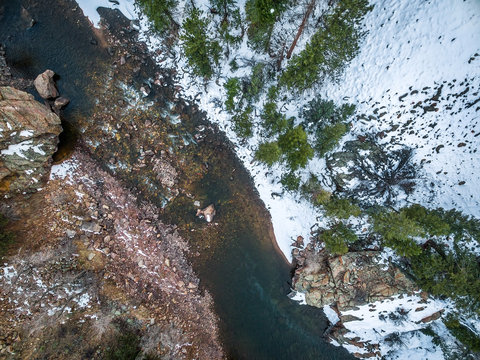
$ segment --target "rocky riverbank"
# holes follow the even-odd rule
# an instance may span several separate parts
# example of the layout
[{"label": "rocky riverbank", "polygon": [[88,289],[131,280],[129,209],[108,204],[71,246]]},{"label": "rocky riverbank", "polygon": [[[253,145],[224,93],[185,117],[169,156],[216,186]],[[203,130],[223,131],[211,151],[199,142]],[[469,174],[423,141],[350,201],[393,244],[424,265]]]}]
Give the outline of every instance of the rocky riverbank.
[{"label": "rocky riverbank", "polygon": [[[3,178],[11,179],[14,172],[16,182],[10,181],[3,189],[11,197],[2,203],[1,211],[11,222],[5,230],[15,235],[15,241],[6,254],[0,277],[2,285],[0,353],[15,358],[45,357],[66,358],[116,358],[114,354],[182,359],[223,359],[223,352],[218,336],[218,322],[209,292],[199,286],[200,282],[186,257],[191,247],[174,228],[160,219],[165,204],[177,196],[192,179],[185,175],[184,167],[194,172],[204,166],[198,160],[187,163],[172,149],[175,143],[174,126],[164,114],[170,112],[169,99],[174,100],[175,89],[159,79],[150,84],[148,79],[155,75],[156,67],[148,58],[146,48],[137,42],[136,34],[129,21],[112,12],[105,11],[105,16],[111,19],[109,26],[104,25],[101,39],[92,35],[91,44],[98,47],[99,56],[96,65],[103,72],[82,74],[92,80],[86,91],[98,106],[89,109],[89,115],[61,116],[81,133],[78,147],[70,159],[54,168],[50,180],[46,177],[61,129],[59,117],[27,95],[21,100],[37,110],[28,114],[41,114],[30,123],[17,113],[4,115],[6,105],[2,107],[2,130],[2,159],[10,173]],[[8,152],[11,146],[29,139],[16,138],[30,130],[34,139],[49,140],[52,146],[33,144],[39,151],[23,151],[12,157]],[[2,84],[24,85],[32,92],[32,79],[17,78],[8,67],[8,47],[6,61],[2,62]],[[84,29],[91,27],[73,2],[57,9]],[[26,125],[37,122],[40,115],[51,120],[54,131],[36,132]],[[44,155],[43,164],[23,164],[22,156]],[[177,98],[175,107],[181,114],[186,105]],[[7,87],[2,93],[8,92],[19,95],[17,91]],[[38,8],[32,6],[29,13],[34,17]],[[16,179],[25,179],[36,184],[32,186]],[[202,137],[203,128],[198,128],[197,140]],[[34,171],[42,171],[39,177],[34,179]],[[82,107],[74,101],[68,107]],[[103,61],[105,51],[111,59]],[[21,194],[26,188],[30,194]]]}]

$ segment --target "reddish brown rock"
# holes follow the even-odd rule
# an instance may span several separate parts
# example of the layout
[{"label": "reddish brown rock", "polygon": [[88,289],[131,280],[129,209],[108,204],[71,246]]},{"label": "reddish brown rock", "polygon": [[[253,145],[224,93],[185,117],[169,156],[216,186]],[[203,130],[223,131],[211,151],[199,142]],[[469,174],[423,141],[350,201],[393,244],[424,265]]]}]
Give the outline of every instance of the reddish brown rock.
[{"label": "reddish brown rock", "polygon": [[420,320],[421,323],[427,323],[436,320],[440,318],[444,311],[444,309],[442,309],[438,311],[429,316],[426,317]]},{"label": "reddish brown rock", "polygon": [[40,96],[44,99],[51,99],[58,98],[59,94],[54,81],[53,78],[55,74],[52,70],[48,70],[37,76],[37,77],[34,81],[34,85],[36,89]]}]

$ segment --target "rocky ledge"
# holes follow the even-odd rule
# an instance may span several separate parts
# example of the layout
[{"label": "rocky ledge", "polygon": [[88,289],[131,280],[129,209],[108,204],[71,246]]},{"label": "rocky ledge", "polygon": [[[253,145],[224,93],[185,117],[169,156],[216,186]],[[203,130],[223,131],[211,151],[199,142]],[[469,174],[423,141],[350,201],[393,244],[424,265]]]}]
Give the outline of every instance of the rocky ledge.
[{"label": "rocky ledge", "polygon": [[325,250],[315,250],[314,246],[308,246],[305,250],[294,249],[293,255],[297,263],[302,265],[295,270],[294,285],[295,290],[305,294],[307,304],[318,307],[322,307],[326,305],[335,305],[339,311],[345,311],[361,305],[385,299],[397,294],[413,292],[416,288],[413,282],[404,275],[399,268],[390,262],[381,260],[381,253],[377,251],[368,251],[350,252],[340,256],[329,255]]},{"label": "rocky ledge", "polygon": [[45,106],[34,100],[33,96],[24,92],[7,86],[8,87],[0,87],[0,192],[19,192],[35,190],[42,186],[42,180],[48,172],[52,157],[57,148],[58,142],[58,136],[62,130],[60,118]]}]

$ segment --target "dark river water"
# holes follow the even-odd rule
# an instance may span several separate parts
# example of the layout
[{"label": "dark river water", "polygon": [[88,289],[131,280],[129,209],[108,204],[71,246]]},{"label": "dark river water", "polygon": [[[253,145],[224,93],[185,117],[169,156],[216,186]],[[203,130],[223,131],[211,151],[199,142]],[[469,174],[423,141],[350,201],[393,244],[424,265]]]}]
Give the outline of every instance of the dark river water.
[{"label": "dark river water", "polygon": [[[322,311],[308,306],[300,306],[286,296],[290,290],[291,268],[276,251],[265,228],[269,221],[265,211],[259,212],[255,206],[249,216],[238,216],[238,203],[243,202],[243,207],[248,210],[249,202],[245,194],[256,197],[256,192],[249,190],[237,192],[223,167],[225,162],[238,169],[235,175],[235,187],[252,188],[252,181],[232,152],[225,151],[217,166],[212,160],[212,169],[201,181],[194,185],[196,191],[215,204],[221,204],[216,220],[222,223],[216,236],[216,245],[208,248],[208,256],[200,256],[192,261],[203,285],[214,297],[215,309],[219,316],[222,340],[229,358],[234,359],[353,359],[345,350],[330,345],[321,337],[328,324]],[[64,115],[67,122],[74,128],[76,117],[87,116],[95,99],[88,98],[86,89],[91,85],[86,74],[107,58],[109,54],[91,41],[93,35],[85,24],[74,19],[65,18],[64,8],[74,5],[69,1],[0,0],[0,42],[6,46],[7,59],[14,72],[27,78],[32,78],[49,68],[62,75],[56,80],[60,93],[72,100]],[[192,213],[190,207],[183,206],[179,201],[166,215],[166,219],[174,223],[187,220],[202,226]],[[31,29],[20,16],[22,4],[37,22]],[[192,233],[190,240],[194,248],[202,249],[202,236]]]}]

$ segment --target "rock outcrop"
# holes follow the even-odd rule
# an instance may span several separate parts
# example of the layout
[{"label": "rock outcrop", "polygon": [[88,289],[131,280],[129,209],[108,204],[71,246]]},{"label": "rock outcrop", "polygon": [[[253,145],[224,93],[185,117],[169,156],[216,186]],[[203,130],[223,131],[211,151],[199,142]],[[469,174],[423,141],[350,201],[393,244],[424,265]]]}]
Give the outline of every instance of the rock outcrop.
[{"label": "rock outcrop", "polygon": [[336,305],[339,311],[349,310],[357,306],[384,299],[400,293],[409,293],[416,289],[414,284],[393,264],[386,264],[379,262],[380,252],[376,251],[370,251],[350,252],[341,256],[331,256],[325,250],[317,251],[307,248],[297,255],[303,266],[296,270],[294,280],[295,290],[306,294],[306,300],[307,304],[318,307],[326,305]]},{"label": "rock outcrop", "polygon": [[57,150],[58,136],[62,130],[60,118],[43,105],[34,100],[33,96],[22,91],[17,90],[11,87],[0,87],[0,192],[13,192],[32,191],[42,186],[41,180],[46,175],[53,153]]}]

